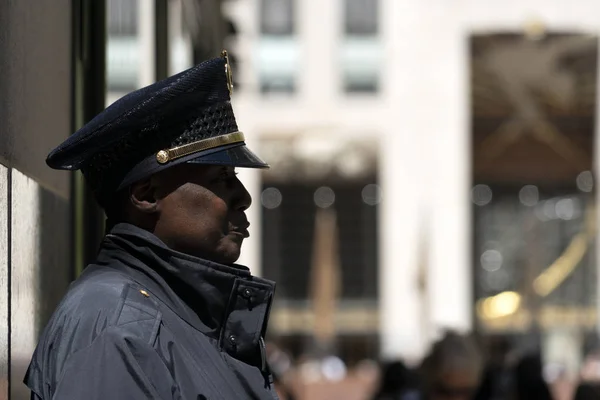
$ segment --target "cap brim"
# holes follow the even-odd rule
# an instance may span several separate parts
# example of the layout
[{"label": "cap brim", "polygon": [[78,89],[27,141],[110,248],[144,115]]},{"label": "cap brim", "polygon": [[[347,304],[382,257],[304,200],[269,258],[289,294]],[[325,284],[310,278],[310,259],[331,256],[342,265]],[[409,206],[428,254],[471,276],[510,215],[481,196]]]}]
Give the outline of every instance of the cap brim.
[{"label": "cap brim", "polygon": [[269,165],[261,159],[247,147],[245,143],[240,143],[232,146],[224,146],[222,150],[214,151],[200,155],[187,161],[187,163],[200,164],[220,165],[245,168],[269,168]]},{"label": "cap brim", "polygon": [[126,174],[118,185],[116,191],[120,190],[139,180],[179,164],[188,163],[208,165],[218,165],[245,168],[269,168],[269,165],[262,160],[247,147],[244,142],[242,142],[209,149],[188,155],[174,160],[166,164],[159,164],[155,155],[149,156],[135,166]]}]

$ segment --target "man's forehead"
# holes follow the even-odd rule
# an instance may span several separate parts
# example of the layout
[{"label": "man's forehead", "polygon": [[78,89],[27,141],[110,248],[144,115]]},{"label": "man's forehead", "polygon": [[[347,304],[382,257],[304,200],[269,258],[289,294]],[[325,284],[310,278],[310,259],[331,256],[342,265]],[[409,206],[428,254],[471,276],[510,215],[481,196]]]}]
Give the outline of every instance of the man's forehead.
[{"label": "man's forehead", "polygon": [[191,183],[204,186],[208,185],[215,179],[222,175],[235,175],[235,167],[231,166],[194,164],[192,163],[184,163],[162,171],[154,175],[160,185],[166,188],[173,188],[178,187],[187,183]]},{"label": "man's forehead", "polygon": [[211,171],[220,172],[233,172],[235,171],[235,167],[234,166],[216,165],[207,165],[208,169],[207,170],[213,172]]},{"label": "man's forehead", "polygon": [[179,171],[185,174],[202,175],[206,175],[208,176],[224,172],[231,173],[235,172],[235,166],[205,164],[189,163],[185,163],[177,166],[172,170]]}]

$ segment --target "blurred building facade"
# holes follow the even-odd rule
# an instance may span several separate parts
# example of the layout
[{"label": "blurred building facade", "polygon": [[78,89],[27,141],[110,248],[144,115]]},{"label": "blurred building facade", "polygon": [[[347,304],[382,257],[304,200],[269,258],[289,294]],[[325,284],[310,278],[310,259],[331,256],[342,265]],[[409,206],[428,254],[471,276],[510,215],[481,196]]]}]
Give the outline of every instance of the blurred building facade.
[{"label": "blurred building facade", "polygon": [[[542,348],[547,360],[576,368],[584,337],[597,331],[598,313],[594,175],[596,171],[597,50],[598,8],[596,2],[581,0],[564,5],[561,1],[510,1],[493,4],[470,1],[433,2],[380,0],[298,1],[241,0],[217,2],[169,1],[169,73],[174,73],[216,52],[219,42],[234,55],[236,84],[233,102],[240,126],[273,167],[268,171],[240,171],[256,202],[249,211],[254,233],[245,245],[241,260],[259,274],[278,280],[278,297],[271,321],[272,333],[288,346],[306,350],[312,336],[319,333],[320,303],[334,303],[332,332],[337,350],[351,358],[368,356],[401,357],[416,362],[442,330],[476,331],[482,335],[510,335],[519,345]],[[154,58],[154,2],[109,0],[108,104],[125,92],[153,81],[152,64],[141,61]],[[335,213],[337,258],[317,251],[323,218],[320,209]],[[315,282],[316,269],[335,263],[327,282]],[[316,296],[323,286],[329,286],[336,296]],[[198,40],[207,29],[222,35]],[[565,345],[573,351],[573,357],[564,356]]]},{"label": "blurred building facade", "polygon": [[[338,214],[341,292],[337,303],[336,330],[340,346],[356,351],[377,349],[386,357],[401,356],[417,362],[440,327],[471,329],[471,277],[469,250],[468,154],[465,140],[436,126],[441,116],[433,116],[427,78],[416,79],[432,66],[421,66],[413,51],[431,52],[432,61],[436,50],[423,48],[405,32],[396,30],[407,10],[397,10],[393,1],[345,1],[329,2],[233,2],[245,33],[238,44],[244,73],[235,104],[242,126],[256,139],[266,158],[273,161],[272,170],[256,178],[255,198],[262,198],[262,236],[249,245],[260,249],[250,264],[262,265],[264,274],[278,278],[280,302],[273,316],[273,327],[283,335],[311,335],[314,315],[310,307],[310,287],[302,287],[302,275],[319,265],[310,262],[311,242],[301,238],[301,231],[310,233],[319,204],[319,193],[331,188],[330,201]],[[244,15],[254,15],[257,21],[246,21]],[[450,120],[459,117],[446,109]],[[439,82],[442,76],[430,76]],[[435,145],[442,139],[444,146]]]},{"label": "blurred building facade", "polygon": [[337,302],[336,333],[342,346],[378,350],[385,357],[399,356],[416,361],[443,329],[473,330],[483,335],[509,335],[522,350],[542,349],[547,363],[559,363],[575,374],[585,337],[598,329],[594,172],[597,98],[597,3],[582,0],[566,7],[562,2],[512,1],[492,5],[474,1],[441,2],[354,0],[328,2],[239,0],[224,3],[224,12],[238,24],[239,38],[229,45],[240,55],[240,87],[233,102],[241,125],[274,167],[268,172],[243,172],[258,204],[252,221],[261,221],[261,236],[255,234],[244,250],[244,261],[279,282],[279,302],[273,316],[273,332],[282,335],[311,335],[315,318],[311,303],[310,271],[316,264],[310,257],[316,210],[325,205],[337,211],[341,292]]}]

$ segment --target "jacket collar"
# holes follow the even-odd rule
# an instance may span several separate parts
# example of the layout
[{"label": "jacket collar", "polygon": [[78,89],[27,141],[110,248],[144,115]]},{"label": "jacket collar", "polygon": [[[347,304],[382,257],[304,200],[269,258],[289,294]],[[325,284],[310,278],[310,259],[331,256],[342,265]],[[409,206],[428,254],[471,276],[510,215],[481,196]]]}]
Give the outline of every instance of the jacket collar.
[{"label": "jacket collar", "polygon": [[177,315],[199,331],[219,342],[220,347],[238,359],[258,364],[264,363],[264,355],[259,353],[265,349],[263,339],[267,326],[269,313],[274,293],[275,282],[252,276],[248,268],[236,264],[229,266],[216,263],[171,250],[159,239],[149,232],[129,224],[117,224],[104,239],[98,258],[99,263],[120,269],[160,300]]}]

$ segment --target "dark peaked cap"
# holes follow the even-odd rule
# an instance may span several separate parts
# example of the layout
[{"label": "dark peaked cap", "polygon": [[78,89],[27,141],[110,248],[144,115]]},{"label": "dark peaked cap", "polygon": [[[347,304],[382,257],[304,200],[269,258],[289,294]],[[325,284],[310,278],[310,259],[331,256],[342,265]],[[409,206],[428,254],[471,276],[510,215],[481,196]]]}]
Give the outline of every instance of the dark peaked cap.
[{"label": "dark peaked cap", "polygon": [[50,153],[46,162],[53,169],[77,170],[81,169],[88,183],[102,206],[106,206],[109,198],[115,193],[133,183],[165,169],[185,162],[255,168],[268,168],[268,165],[247,148],[243,133],[239,132],[230,101],[232,86],[231,71],[225,51],[222,57],[207,61],[178,74],[124,96],[98,115]]}]

